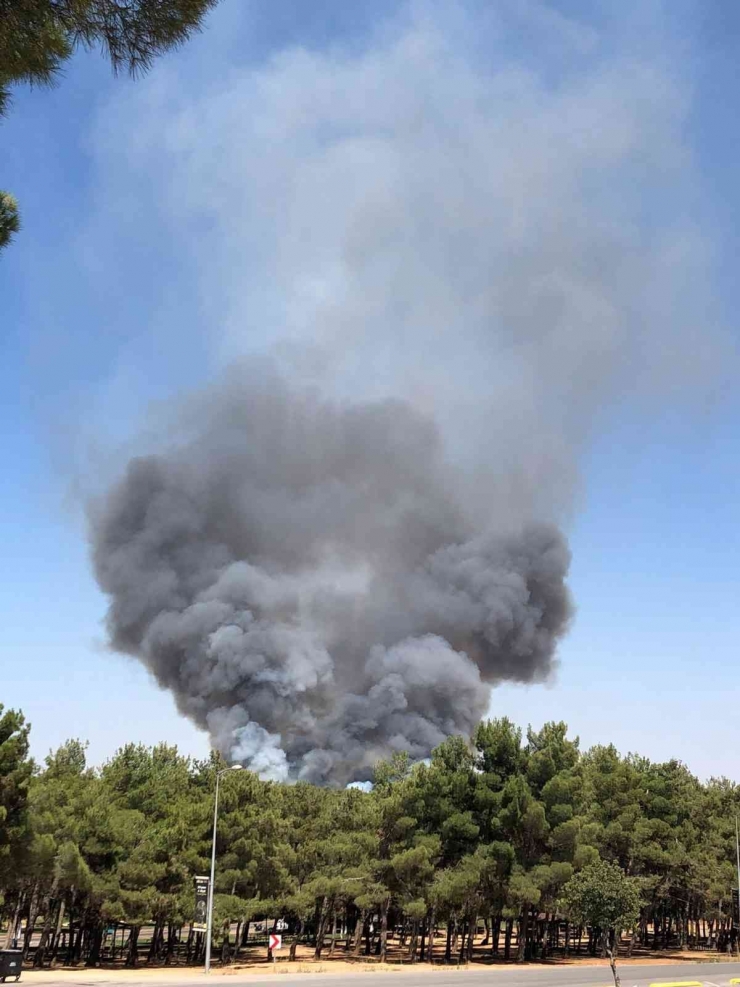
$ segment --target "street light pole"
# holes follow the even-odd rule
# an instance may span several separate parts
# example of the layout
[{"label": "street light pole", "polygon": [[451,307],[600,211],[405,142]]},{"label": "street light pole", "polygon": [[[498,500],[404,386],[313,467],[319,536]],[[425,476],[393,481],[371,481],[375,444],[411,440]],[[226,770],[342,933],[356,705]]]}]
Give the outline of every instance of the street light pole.
[{"label": "street light pole", "polygon": [[215,790],[211,864],[207,909],[205,965],[205,974],[210,973],[211,957],[211,948],[213,913],[214,889],[218,809],[219,785],[221,776],[231,770],[240,770],[242,765],[236,764],[217,772]]}]

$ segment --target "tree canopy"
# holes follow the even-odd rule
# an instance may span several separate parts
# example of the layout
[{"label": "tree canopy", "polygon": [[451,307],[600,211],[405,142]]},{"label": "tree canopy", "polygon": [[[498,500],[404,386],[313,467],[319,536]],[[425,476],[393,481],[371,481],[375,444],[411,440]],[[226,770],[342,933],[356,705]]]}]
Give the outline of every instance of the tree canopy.
[{"label": "tree canopy", "polygon": [[[221,787],[216,872],[214,938],[224,960],[243,944],[251,923],[285,921],[291,944],[311,941],[316,956],[335,949],[338,934],[350,955],[370,950],[383,958],[391,938],[411,960],[466,960],[486,942],[486,954],[515,960],[617,945],[623,932],[625,948],[687,946],[727,949],[736,940],[730,907],[734,881],[734,818],[740,804],[739,786],[723,778],[701,783],[680,762],[657,763],[601,745],[583,753],[564,723],[550,723],[525,735],[506,718],[481,723],[472,742],[453,736],[437,747],[428,763],[412,764],[404,753],[377,767],[371,792],[262,781],[248,770],[224,776]],[[72,739],[37,766],[28,757],[28,727],[18,711],[1,711],[0,722],[0,909],[9,934],[22,923],[38,966],[57,958],[98,964],[119,927],[127,935],[119,950],[132,965],[145,955],[153,962],[202,955],[202,935],[193,933],[194,875],[209,873],[215,772],[225,766],[216,754],[201,762],[181,755],[173,746],[126,745],[99,769],[88,767],[85,744]]]},{"label": "tree canopy", "polygon": [[[157,57],[183,44],[195,31],[199,30],[208,11],[217,5],[218,0],[0,0],[0,118],[9,109],[13,87],[20,85],[49,85],[57,81],[65,63],[79,47],[102,50],[116,72],[123,70],[136,75],[150,68]],[[7,245],[19,228],[18,210],[14,198],[7,193],[0,192],[0,249]]]}]

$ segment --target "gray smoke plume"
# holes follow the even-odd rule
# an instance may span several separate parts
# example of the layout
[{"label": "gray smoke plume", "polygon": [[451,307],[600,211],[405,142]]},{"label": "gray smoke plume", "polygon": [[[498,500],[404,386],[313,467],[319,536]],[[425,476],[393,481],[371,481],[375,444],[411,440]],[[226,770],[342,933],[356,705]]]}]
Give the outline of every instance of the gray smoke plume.
[{"label": "gray smoke plume", "polygon": [[556,644],[568,623],[571,602],[564,582],[570,557],[562,536],[552,526],[532,526],[516,533],[481,533],[464,497],[465,479],[448,465],[436,427],[404,402],[330,403],[262,368],[242,368],[185,407],[177,444],[165,452],[132,460],[120,482],[90,510],[96,577],[111,601],[107,622],[112,646],[142,659],[160,685],[172,691],[181,711],[210,732],[215,747],[269,777],[297,777],[337,783],[368,779],[377,760],[401,749],[420,759],[451,733],[469,734],[488,707],[490,687],[501,680],[537,681],[550,673]]},{"label": "gray smoke plume", "polygon": [[[417,0],[360,45],[285,49],[273,58],[240,58],[225,71],[220,47],[204,80],[179,60],[104,112],[96,152],[111,225],[125,215],[158,217],[159,249],[176,253],[188,311],[166,322],[179,355],[199,333],[207,333],[207,353],[218,362],[247,361],[206,391],[186,399],[149,455],[134,459],[90,513],[97,580],[111,600],[108,622],[112,647],[140,658],[220,750],[271,777],[303,777],[337,784],[368,778],[375,760],[399,749],[421,758],[447,734],[471,732],[497,682],[545,680],[569,618],[568,549],[554,522],[567,524],[577,503],[580,458],[614,407],[660,411],[674,391],[700,394],[719,362],[704,215],[699,215],[686,117],[690,97],[671,51],[659,5],[623,4],[617,34],[542,3],[486,4]],[[136,186],[138,209],[122,209]],[[253,362],[267,353],[273,368]]]}]

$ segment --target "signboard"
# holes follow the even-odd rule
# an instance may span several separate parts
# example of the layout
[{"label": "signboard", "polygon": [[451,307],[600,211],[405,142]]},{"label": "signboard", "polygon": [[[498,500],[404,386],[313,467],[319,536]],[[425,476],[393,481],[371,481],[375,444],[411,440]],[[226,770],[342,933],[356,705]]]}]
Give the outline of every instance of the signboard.
[{"label": "signboard", "polygon": [[269,941],[269,949],[273,951],[282,947],[282,935],[276,934],[270,934]]},{"label": "signboard", "polygon": [[195,884],[195,906],[193,926],[194,931],[203,932],[207,931],[207,920],[208,898],[209,885],[210,881],[208,877],[196,876],[194,880]]}]

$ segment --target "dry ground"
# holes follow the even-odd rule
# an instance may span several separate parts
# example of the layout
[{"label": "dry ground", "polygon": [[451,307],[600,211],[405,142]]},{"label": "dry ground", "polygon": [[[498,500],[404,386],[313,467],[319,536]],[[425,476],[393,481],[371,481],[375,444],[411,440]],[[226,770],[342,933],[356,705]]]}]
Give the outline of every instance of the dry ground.
[{"label": "dry ground", "polygon": [[[381,965],[375,957],[346,958],[341,952],[315,962],[312,947],[300,946],[296,962],[289,963],[287,948],[276,953],[276,963],[267,963],[266,949],[256,948],[246,951],[239,961],[225,967],[214,965],[211,976],[222,978],[251,975],[308,973],[352,975],[427,971],[431,973],[451,970],[442,961],[442,950],[438,954],[439,960],[435,965],[402,963],[398,959]],[[53,970],[24,971],[23,979],[42,984],[70,982],[92,984],[145,979],[151,983],[194,980],[203,975],[202,967],[180,966],[147,968],[145,963],[133,971],[119,966],[98,969],[57,967]],[[518,965],[512,962],[491,961],[486,947],[476,947],[476,961],[469,967],[473,969],[486,967],[492,972],[510,970],[515,967],[530,969],[570,966],[591,966],[604,969],[605,978],[611,979],[607,960],[585,956],[564,958],[560,957]],[[619,957],[620,967],[649,964],[659,966],[685,962],[715,964],[737,961],[735,956],[708,951],[643,952],[631,958]]]}]

